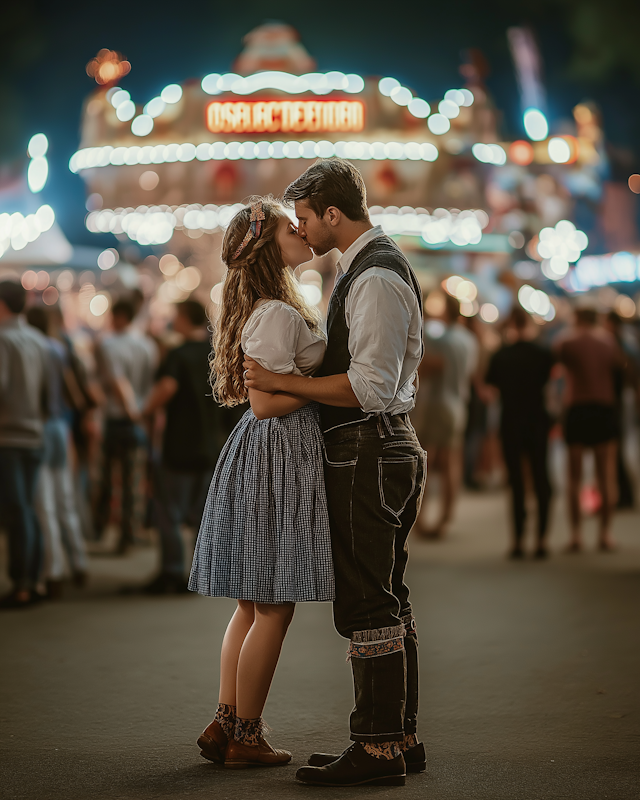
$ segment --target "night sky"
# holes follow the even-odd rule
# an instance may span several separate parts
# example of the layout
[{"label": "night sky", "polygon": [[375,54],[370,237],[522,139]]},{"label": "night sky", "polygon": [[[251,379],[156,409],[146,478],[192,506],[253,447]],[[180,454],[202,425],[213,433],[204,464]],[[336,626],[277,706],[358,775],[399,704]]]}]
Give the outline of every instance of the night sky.
[{"label": "night sky", "polygon": [[0,33],[0,160],[2,181],[21,166],[26,143],[33,133],[42,131],[50,138],[50,177],[42,198],[53,205],[62,228],[73,243],[98,245],[104,243],[84,229],[84,187],[81,178],[68,172],[68,160],[77,147],[79,118],[82,101],[95,85],[85,72],[85,64],[103,47],[121,51],[133,66],[130,74],[120,82],[136,102],[146,102],[169,83],[229,70],[247,31],[273,18],[292,24],[321,71],[337,70],[365,75],[391,75],[429,101],[440,99],[445,90],[462,85],[459,69],[466,48],[480,48],[491,67],[486,83],[503,115],[502,132],[505,138],[522,136],[519,96],[506,36],[507,26],[529,24],[537,37],[543,58],[551,132],[571,116],[572,107],[581,100],[594,99],[603,109],[606,135],[616,154],[613,179],[625,180],[637,167],[640,135],[640,48],[637,38],[640,27],[640,4],[614,0],[537,0],[467,2],[433,2],[303,3],[290,0],[268,3],[249,0],[223,3],[194,0],[190,2],[118,3],[41,2],[10,0],[11,6],[3,12]]}]

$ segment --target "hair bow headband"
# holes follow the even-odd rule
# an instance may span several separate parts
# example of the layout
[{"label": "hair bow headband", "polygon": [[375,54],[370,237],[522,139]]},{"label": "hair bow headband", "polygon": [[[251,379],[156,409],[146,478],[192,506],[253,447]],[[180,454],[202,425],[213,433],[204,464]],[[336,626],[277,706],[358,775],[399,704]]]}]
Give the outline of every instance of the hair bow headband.
[{"label": "hair bow headband", "polygon": [[251,205],[250,225],[240,245],[234,253],[233,258],[236,259],[247,245],[251,239],[259,239],[262,228],[262,221],[266,220],[261,200]]}]

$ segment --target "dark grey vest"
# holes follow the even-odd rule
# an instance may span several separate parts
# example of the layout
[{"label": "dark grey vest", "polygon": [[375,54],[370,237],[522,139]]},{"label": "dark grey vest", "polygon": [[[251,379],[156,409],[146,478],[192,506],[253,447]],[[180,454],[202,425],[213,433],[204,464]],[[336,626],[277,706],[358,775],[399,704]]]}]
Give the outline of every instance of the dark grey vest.
[{"label": "dark grey vest", "polygon": [[[348,272],[339,279],[330,298],[327,323],[328,344],[324,360],[318,375],[325,376],[347,373],[351,360],[348,348],[349,329],[346,322],[345,311],[346,298],[353,283],[364,271],[373,267],[381,267],[395,272],[414,290],[421,311],[422,310],[421,291],[416,277],[408,261],[398,246],[388,236],[380,236],[365,246],[355,257]],[[367,415],[359,408],[344,408],[326,405],[320,405],[321,424],[323,431],[341,425],[355,422],[365,419]],[[377,320],[371,319],[371,325],[375,325]]]}]

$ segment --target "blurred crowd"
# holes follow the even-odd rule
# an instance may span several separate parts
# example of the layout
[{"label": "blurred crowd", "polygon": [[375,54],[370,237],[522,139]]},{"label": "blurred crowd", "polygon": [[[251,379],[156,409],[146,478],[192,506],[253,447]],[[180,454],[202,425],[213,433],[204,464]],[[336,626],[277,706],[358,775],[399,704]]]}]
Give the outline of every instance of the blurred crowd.
[{"label": "blurred crowd", "polygon": [[[550,326],[516,305],[501,326],[486,326],[475,317],[461,317],[459,300],[439,292],[426,306],[431,312],[424,323],[425,355],[420,368],[420,386],[413,416],[418,435],[429,456],[431,490],[417,526],[417,535],[430,540],[444,537],[453,517],[460,486],[473,490],[509,484],[512,526],[509,557],[524,558],[528,496],[535,496],[537,507],[533,556],[545,559],[553,488],[565,487],[569,514],[568,552],[578,553],[583,549],[582,524],[585,514],[598,514],[598,549],[605,552],[615,549],[611,528],[615,508],[633,508],[639,464],[630,460],[628,442],[635,441],[640,399],[640,328],[612,311],[602,312],[591,297],[582,296],[569,315]],[[566,479],[551,475],[554,459],[549,455],[552,447],[566,459]],[[429,513],[432,502],[438,510]]]},{"label": "blurred crowd", "polygon": [[27,305],[27,294],[19,283],[4,281],[0,283],[0,524],[7,534],[9,574],[13,588],[0,602],[4,608],[22,608],[47,598],[59,598],[67,581],[83,587],[87,580],[87,543],[103,552],[126,554],[146,526],[159,530],[160,564],[154,579],[139,589],[154,594],[186,592],[183,525],[198,526],[212,473],[222,446],[244,408],[224,411],[212,401],[209,380],[209,323],[204,307],[193,299],[176,304],[173,322],[160,338],[146,334],[140,294],[120,298],[112,305],[110,332],[98,335],[82,330],[72,338],[65,329],[63,314],[57,306]]},{"label": "blurred crowd", "polygon": [[[149,527],[158,531],[159,566],[152,580],[136,589],[151,594],[186,593],[184,527],[197,528],[217,457],[245,407],[229,410],[218,407],[211,397],[209,323],[203,305],[191,299],[176,304],[173,322],[159,335],[149,335],[142,294],[135,291],[113,302],[108,332],[68,331],[59,306],[29,305],[24,287],[11,280],[0,282],[0,528],[6,533],[11,591],[0,600],[3,608],[20,608],[60,596],[70,581],[82,588],[88,579],[87,550],[124,555]],[[582,517],[587,513],[599,514],[598,546],[603,552],[615,548],[610,526],[615,507],[633,507],[638,464],[630,463],[625,442],[634,434],[640,395],[640,329],[612,312],[602,315],[584,299],[570,319],[543,325],[517,305],[501,325],[487,325],[475,317],[461,317],[459,301],[446,293],[431,296],[424,327],[425,354],[420,369],[414,424],[429,458],[429,486],[415,534],[424,539],[440,539],[448,535],[461,485],[470,490],[489,490],[508,484],[511,498],[510,557],[524,557],[528,496],[535,496],[537,507],[533,556],[546,558],[552,494],[560,482],[550,474],[550,449],[564,440],[567,466],[565,488],[571,524],[566,549],[577,554],[582,548]],[[584,480],[583,465],[592,466]]]}]

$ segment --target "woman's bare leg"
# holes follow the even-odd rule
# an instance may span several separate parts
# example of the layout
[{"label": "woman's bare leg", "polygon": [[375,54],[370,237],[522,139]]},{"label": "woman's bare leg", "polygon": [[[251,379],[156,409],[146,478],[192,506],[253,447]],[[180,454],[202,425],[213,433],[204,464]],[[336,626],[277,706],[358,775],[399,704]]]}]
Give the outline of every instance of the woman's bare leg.
[{"label": "woman's bare leg", "polygon": [[612,549],[613,543],[611,537],[611,526],[613,514],[617,501],[617,476],[616,471],[617,445],[615,441],[601,443],[594,448],[596,467],[597,481],[601,496],[599,544],[602,549]]},{"label": "woman's bare leg", "polygon": [[581,546],[581,521],[580,494],[582,478],[583,446],[573,444],[569,445],[568,482],[569,510],[571,529],[571,537],[569,548],[578,550]]},{"label": "woman's bare leg", "polygon": [[221,651],[220,688],[219,697],[219,702],[230,706],[236,706],[236,694],[238,661],[242,647],[246,637],[254,622],[255,616],[255,607],[253,602],[244,600],[238,600],[238,606],[229,623],[223,641]]},{"label": "woman's bare leg", "polygon": [[238,718],[246,720],[254,720],[261,717],[286,633],[293,616],[295,607],[294,603],[282,604],[270,604],[254,603],[255,618],[243,642],[237,663],[236,713]]}]

